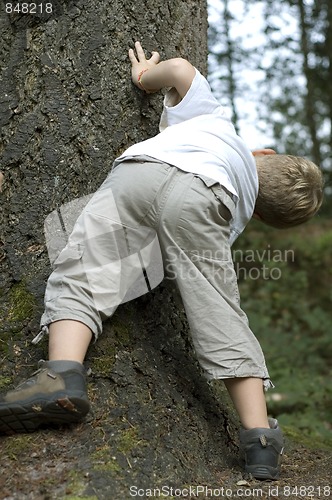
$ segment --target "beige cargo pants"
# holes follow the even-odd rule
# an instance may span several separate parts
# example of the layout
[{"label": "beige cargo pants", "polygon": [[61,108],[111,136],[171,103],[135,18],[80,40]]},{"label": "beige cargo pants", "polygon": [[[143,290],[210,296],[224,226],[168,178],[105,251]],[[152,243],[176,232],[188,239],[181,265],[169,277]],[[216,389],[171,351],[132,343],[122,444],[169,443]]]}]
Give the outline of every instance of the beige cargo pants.
[{"label": "beige cargo pants", "polygon": [[187,316],[197,357],[208,378],[258,377],[266,380],[264,385],[269,386],[269,377],[260,345],[248,325],[247,317],[240,307],[237,280],[233,265],[229,243],[229,222],[233,202],[219,184],[209,179],[182,171],[163,162],[142,161],[126,161],[115,167],[101,187],[94,195],[77,220],[67,245],[56,260],[53,272],[48,280],[45,298],[45,310],[41,322],[43,326],[62,319],[79,320],[89,327],[97,338],[102,331],[102,321],[112,316],[118,305],[150,290],[162,280],[164,271],[168,279],[175,280],[180,292]]}]

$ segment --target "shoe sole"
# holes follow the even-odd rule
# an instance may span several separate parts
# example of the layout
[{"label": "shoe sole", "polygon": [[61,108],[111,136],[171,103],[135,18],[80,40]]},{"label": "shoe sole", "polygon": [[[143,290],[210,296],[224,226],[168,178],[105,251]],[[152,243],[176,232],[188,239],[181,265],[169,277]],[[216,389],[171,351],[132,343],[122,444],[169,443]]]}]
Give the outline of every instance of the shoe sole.
[{"label": "shoe sole", "polygon": [[0,404],[0,433],[7,434],[11,434],[21,432],[32,432],[44,425],[60,425],[80,422],[90,409],[90,404],[83,394],[71,396],[62,393],[52,396],[55,398],[51,400],[41,397],[34,397],[34,399],[18,403],[4,403]]},{"label": "shoe sole", "polygon": [[280,470],[279,468],[275,468],[262,465],[261,466],[257,465],[253,466],[247,466],[245,467],[245,471],[253,476],[254,478],[264,480],[275,480],[279,479],[280,474]]}]

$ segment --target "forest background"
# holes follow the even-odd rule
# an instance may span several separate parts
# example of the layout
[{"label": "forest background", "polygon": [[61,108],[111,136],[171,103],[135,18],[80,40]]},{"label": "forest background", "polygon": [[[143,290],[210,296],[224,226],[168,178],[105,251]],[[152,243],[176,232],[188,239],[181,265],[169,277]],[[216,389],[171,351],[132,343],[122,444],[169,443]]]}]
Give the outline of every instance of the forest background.
[{"label": "forest background", "polygon": [[209,79],[216,97],[230,109],[235,126],[251,148],[272,147],[278,152],[306,156],[322,167],[325,177],[325,202],[318,216],[311,222],[301,227],[286,231],[275,230],[252,222],[234,248],[234,258],[239,279],[243,306],[268,358],[272,380],[276,383],[276,393],[269,398],[270,410],[276,414],[283,425],[292,425],[301,433],[332,444],[331,332],[332,320],[332,227],[331,223],[332,207],[332,11],[331,1],[291,0],[276,2],[268,0],[211,0],[209,14]]}]

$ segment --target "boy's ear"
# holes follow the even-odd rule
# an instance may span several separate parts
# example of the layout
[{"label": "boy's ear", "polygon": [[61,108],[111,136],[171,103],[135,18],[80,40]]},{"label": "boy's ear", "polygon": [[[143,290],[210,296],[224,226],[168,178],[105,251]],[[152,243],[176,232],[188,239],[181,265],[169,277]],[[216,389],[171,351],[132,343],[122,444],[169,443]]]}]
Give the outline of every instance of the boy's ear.
[{"label": "boy's ear", "polygon": [[251,153],[255,156],[265,155],[269,155],[276,154],[276,150],[275,152],[273,149],[258,149],[260,150],[255,150]]}]

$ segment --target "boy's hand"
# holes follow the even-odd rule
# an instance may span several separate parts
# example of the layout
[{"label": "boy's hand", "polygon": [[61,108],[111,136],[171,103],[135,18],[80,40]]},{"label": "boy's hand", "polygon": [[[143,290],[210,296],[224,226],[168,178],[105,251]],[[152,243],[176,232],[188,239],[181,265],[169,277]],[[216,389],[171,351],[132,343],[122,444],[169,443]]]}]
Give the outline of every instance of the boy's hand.
[{"label": "boy's hand", "polygon": [[135,45],[137,56],[137,58],[133,49],[129,49],[129,57],[132,67],[132,71],[131,71],[133,83],[139,88],[144,90],[148,93],[153,93],[158,91],[160,89],[152,89],[146,90],[140,82],[141,77],[145,71],[154,67],[158,64],[160,60],[160,56],[158,52],[152,52],[152,55],[150,59],[146,59],[141,43],[137,41]]},{"label": "boy's hand", "polygon": [[136,56],[134,50],[129,49],[129,56],[132,66],[132,81],[137,87],[148,93],[152,93],[164,88],[175,88],[179,96],[179,101],[183,98],[189,89],[195,76],[195,69],[187,60],[180,58],[173,58],[160,62],[160,57],[158,52],[153,52],[150,59],[146,59],[145,55],[140,42],[135,42]]}]

